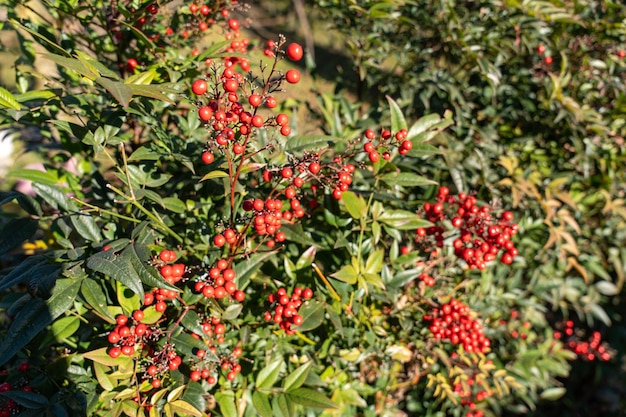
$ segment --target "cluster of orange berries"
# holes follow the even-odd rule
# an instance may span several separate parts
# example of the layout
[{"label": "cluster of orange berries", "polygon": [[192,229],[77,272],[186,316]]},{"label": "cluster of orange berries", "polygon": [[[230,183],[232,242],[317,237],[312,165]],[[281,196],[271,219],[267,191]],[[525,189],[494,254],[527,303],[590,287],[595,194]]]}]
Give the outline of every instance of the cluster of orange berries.
[{"label": "cluster of orange berries", "polygon": [[485,337],[482,326],[479,321],[472,317],[468,306],[456,299],[452,299],[447,303],[442,305],[438,308],[434,308],[430,315],[424,316],[424,320],[430,322],[429,329],[436,339],[448,340],[455,345],[460,345],[468,352],[478,352],[487,353],[490,349],[491,344],[489,339]]},{"label": "cluster of orange berries", "polygon": [[276,292],[269,295],[268,300],[274,312],[268,311],[264,312],[264,320],[268,322],[272,321],[277,324],[289,335],[296,333],[291,326],[298,326],[302,324],[304,320],[302,316],[297,314],[304,301],[313,298],[313,291],[309,288],[295,287],[290,297],[285,288],[279,288]]},{"label": "cluster of orange berries", "polygon": [[594,331],[588,340],[581,340],[574,328],[574,323],[571,319],[564,322],[564,329],[554,331],[553,337],[558,340],[563,340],[567,348],[582,358],[588,361],[600,360],[605,362],[611,360],[611,354],[603,342],[600,332]]},{"label": "cluster of orange berries", "polygon": [[388,160],[391,158],[391,151],[393,148],[397,148],[400,155],[406,155],[413,147],[413,143],[409,140],[407,140],[408,132],[405,128],[393,134],[389,129],[382,129],[380,136],[377,136],[373,129],[367,129],[364,134],[366,140],[363,146],[363,150],[368,154],[368,158],[373,164],[380,160],[381,154],[383,159]]},{"label": "cluster of orange berries", "polygon": [[212,299],[212,298],[219,299],[229,296],[233,299],[239,302],[243,302],[245,298],[245,293],[237,288],[235,281],[236,273],[229,265],[228,261],[220,258],[215,266],[210,268],[205,276],[199,278],[194,287],[194,292],[202,294],[205,298]]},{"label": "cluster of orange berries", "polygon": [[457,257],[465,261],[470,268],[482,270],[486,268],[487,263],[494,261],[500,252],[504,251],[500,258],[501,262],[505,264],[511,264],[518,253],[511,239],[518,231],[518,225],[512,222],[514,214],[505,210],[498,218],[491,214],[491,206],[477,206],[477,199],[473,196],[461,193],[456,196],[450,195],[448,187],[439,187],[437,201],[433,203],[425,203],[423,208],[426,219],[436,225],[426,228],[416,229],[416,242],[426,248],[430,246],[442,247],[445,238],[444,234],[446,230],[444,222],[449,221],[453,228],[459,229],[460,236],[453,241],[454,252]]}]

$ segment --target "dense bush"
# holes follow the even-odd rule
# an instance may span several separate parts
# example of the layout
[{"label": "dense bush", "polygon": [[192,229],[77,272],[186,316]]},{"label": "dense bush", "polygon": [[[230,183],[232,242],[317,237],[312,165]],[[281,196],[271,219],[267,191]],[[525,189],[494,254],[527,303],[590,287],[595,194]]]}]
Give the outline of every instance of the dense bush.
[{"label": "dense bush", "polygon": [[[387,97],[370,96],[364,107],[325,95],[320,98],[323,135],[304,135],[283,97],[302,77],[293,64],[303,57],[302,48],[279,35],[273,40],[249,40],[244,33],[246,7],[233,0],[202,4],[152,1],[84,2],[61,0],[54,4],[1,2],[8,16],[2,30],[17,38],[15,85],[0,91],[1,126],[17,136],[34,136],[45,171],[14,167],[3,184],[0,252],[4,265],[1,275],[0,414],[5,415],[222,415],[226,416],[365,415],[446,415],[475,417],[529,411],[542,399],[556,400],[566,392],[559,378],[568,376],[572,363],[614,361],[614,350],[602,341],[614,309],[605,300],[621,291],[624,270],[623,151],[619,102],[623,94],[619,17],[594,15],[594,6],[570,11],[543,3],[438,5],[371,2],[361,7],[319,2],[355,45],[352,50],[365,86],[379,88]],[[32,181],[32,194],[11,189],[16,181]]]}]

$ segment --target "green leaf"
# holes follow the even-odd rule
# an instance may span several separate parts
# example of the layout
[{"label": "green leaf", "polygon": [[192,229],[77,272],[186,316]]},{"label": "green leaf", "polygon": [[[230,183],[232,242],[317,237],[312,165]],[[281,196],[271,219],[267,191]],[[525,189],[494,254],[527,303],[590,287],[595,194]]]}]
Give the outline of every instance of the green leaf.
[{"label": "green leaf", "polygon": [[176,291],[180,291],[179,288],[167,282],[155,268],[148,264],[151,257],[149,246],[137,243],[134,243],[129,245],[122,251],[121,255],[124,259],[128,259],[134,270],[144,284],[152,288],[163,288]]},{"label": "green leaf", "polygon": [[209,350],[208,351],[206,344],[202,340],[196,339],[188,333],[181,333],[176,335],[171,338],[172,343],[176,346],[176,350],[186,356],[190,357],[194,357],[197,350],[205,350],[206,354],[204,359],[213,362],[219,362],[219,358]]},{"label": "green leaf", "polygon": [[341,281],[352,285],[356,283],[358,275],[358,273],[355,268],[351,265],[344,265],[340,270],[332,274],[331,273],[331,277]]},{"label": "green leaf", "polygon": [[428,144],[420,143],[413,143],[412,149],[408,152],[407,156],[414,157],[422,157],[434,155],[442,153],[439,149],[434,146]]},{"label": "green leaf", "polygon": [[141,146],[134,151],[128,158],[129,161],[136,161],[149,160],[156,161],[160,160],[163,156],[162,154],[155,151],[155,150],[151,149],[147,146]]},{"label": "green leaf", "polygon": [[376,220],[398,230],[409,230],[431,226],[433,224],[423,219],[415,213],[404,210],[385,210],[381,216]]},{"label": "green leaf", "polygon": [[257,376],[256,381],[256,387],[260,389],[268,389],[272,388],[278,377],[281,371],[284,367],[284,363],[282,357],[278,356],[271,361],[261,370]]},{"label": "green leaf", "polygon": [[60,267],[50,262],[43,255],[34,255],[27,258],[19,264],[0,281],[0,291],[3,291],[19,283],[50,274],[58,274]]},{"label": "green leaf", "polygon": [[175,197],[166,197],[164,198],[163,199],[163,204],[164,208],[175,213],[183,213],[185,212],[187,208],[184,202],[181,200]]},{"label": "green leaf", "polygon": [[416,174],[407,172],[397,173],[394,172],[381,175],[379,178],[383,181],[392,186],[401,186],[408,187],[425,186],[430,185],[437,184],[437,182]]},{"label": "green leaf", "polygon": [[252,402],[254,407],[258,414],[262,417],[273,417],[272,409],[270,404],[268,395],[257,391],[252,393]]},{"label": "green leaf", "polygon": [[305,382],[314,362],[310,361],[299,367],[287,376],[283,385],[284,391],[289,391],[301,387],[304,382]]},{"label": "green leaf", "polygon": [[296,326],[295,329],[299,331],[304,332],[312,330],[318,327],[323,323],[324,319],[324,308],[323,303],[317,301],[313,301],[311,300],[307,302],[300,308],[298,313],[303,317],[303,322],[300,326]]},{"label": "green leaf", "polygon": [[429,130],[442,130],[451,125],[453,122],[451,115],[452,114],[446,113],[443,120],[438,114],[432,114],[426,115],[417,120],[411,127],[409,131],[407,139],[412,140],[417,136]]},{"label": "green leaf", "polygon": [[95,372],[96,378],[100,386],[106,391],[112,391],[116,386],[116,380],[107,373],[110,369],[109,367],[94,361],[93,367]]},{"label": "green leaf", "polygon": [[393,133],[396,133],[403,129],[407,129],[407,124],[403,114],[397,102],[393,100],[390,96],[385,96],[388,102],[390,107],[391,121],[391,129]]},{"label": "green leaf", "polygon": [[204,333],[202,326],[201,320],[197,313],[193,310],[189,310],[182,318],[181,323],[186,329],[194,333],[199,335],[203,335]]},{"label": "green leaf", "polygon": [[43,171],[32,169],[19,169],[7,173],[6,178],[15,178],[42,184],[49,185],[55,185],[58,181],[58,177],[51,172]]},{"label": "green leaf", "polygon": [[562,387],[552,387],[554,388],[549,388],[545,390],[540,394],[540,398],[543,399],[551,401],[555,401],[562,397],[566,392],[566,388]]},{"label": "green leaf", "polygon": [[87,213],[82,213],[70,216],[70,220],[74,227],[77,233],[87,241],[90,242],[100,242],[102,239],[100,228],[93,217]]},{"label": "green leaf", "polygon": [[301,254],[297,261],[295,266],[295,270],[300,270],[311,266],[315,258],[316,250],[316,246],[311,246]]},{"label": "green leaf", "polygon": [[103,317],[111,323],[115,323],[115,318],[111,315],[106,307],[107,305],[105,293],[102,289],[100,284],[93,279],[87,278],[81,283],[81,293],[87,304]]},{"label": "green leaf", "polygon": [[0,395],[6,398],[10,399],[14,401],[21,406],[30,409],[42,409],[48,407],[49,403],[48,399],[43,395],[31,392],[19,391],[9,391],[0,393]]},{"label": "green leaf", "polygon": [[143,299],[144,293],[141,279],[135,270],[132,263],[132,256],[125,250],[121,253],[125,255],[121,256],[111,251],[103,251],[95,254],[88,258],[87,263],[87,267],[110,277],[118,281]]},{"label": "green leaf", "polygon": [[[203,413],[187,402],[183,400],[177,400],[168,403],[174,412],[178,413],[181,415],[187,416],[202,417]],[[228,414],[224,413],[225,416],[232,416],[237,417],[236,410],[234,414]],[[219,403],[223,413],[222,404],[220,401]],[[234,407],[234,400],[233,405]]]},{"label": "green leaf", "polygon": [[156,77],[157,73],[155,69],[151,69],[143,72],[138,72],[130,76],[124,80],[124,84],[128,84],[147,85],[151,84],[155,77]]},{"label": "green leaf", "polygon": [[355,219],[359,219],[364,217],[367,213],[367,205],[362,196],[357,196],[353,191],[347,191],[342,194],[342,200],[349,214]]},{"label": "green leaf", "polygon": [[11,109],[20,110],[21,106],[15,96],[5,89],[0,86],[0,106]]},{"label": "green leaf", "polygon": [[[280,230],[284,232],[286,236],[286,240],[308,246],[317,245],[317,242],[311,238],[309,234],[304,232],[301,224],[283,224]],[[347,220],[352,221],[348,218]]]},{"label": "green leaf", "polygon": [[44,36],[36,31],[32,30],[29,28],[20,24],[16,19],[10,19],[11,24],[16,28],[22,29],[32,35],[41,45],[50,47],[63,55],[70,57],[70,55],[65,49]]},{"label": "green leaf", "polygon": [[114,81],[107,78],[99,77],[94,80],[103,87],[113,95],[113,96],[122,107],[128,107],[133,94],[133,89],[129,86],[120,81]]},{"label": "green leaf", "polygon": [[8,330],[4,338],[0,344],[0,366],[4,365],[21,349],[25,346],[42,330],[54,320],[70,308],[75,298],[80,286],[80,280],[63,279],[58,281],[51,297],[46,301],[39,299],[32,299],[28,301],[28,305],[21,309],[10,325]]},{"label": "green leaf", "polygon": [[129,357],[125,356],[121,356],[117,358],[113,358],[108,355],[107,351],[107,347],[100,348],[87,352],[80,355],[84,358],[100,364],[113,367],[114,366],[119,366],[123,368],[127,367],[132,364],[133,360]]},{"label": "green leaf", "polygon": [[200,180],[200,182],[202,182],[211,179],[219,178],[228,177],[228,174],[226,172],[218,170],[214,170],[204,175]]},{"label": "green leaf", "polygon": [[215,394],[215,398],[220,408],[221,413],[225,417],[238,417],[237,408],[235,402],[234,394],[230,390],[225,392],[219,392]]},{"label": "green leaf", "polygon": [[285,395],[296,404],[299,404],[305,407],[329,409],[327,408],[337,409],[338,407],[333,401],[317,391],[309,388],[297,388],[286,393]]},{"label": "green leaf", "polygon": [[51,329],[52,333],[57,341],[62,341],[67,338],[73,335],[80,326],[80,321],[78,317],[74,316],[67,316],[69,317],[64,317],[57,320],[52,324]]},{"label": "green leaf", "polygon": [[295,403],[289,398],[284,394],[279,394],[274,397],[272,403],[272,407],[274,415],[278,417],[295,417]]},{"label": "green leaf", "polygon": [[265,262],[267,260],[276,255],[272,252],[268,252],[262,253],[262,252],[250,256],[247,260],[237,263],[233,268],[236,274],[236,279],[238,283],[238,287],[243,288],[248,283],[252,276]]},{"label": "green leaf", "polygon": [[369,255],[365,265],[364,272],[374,274],[378,274],[382,269],[383,265],[384,253],[384,249],[379,249]]},{"label": "green leaf", "polygon": [[100,77],[99,73],[93,66],[81,61],[77,59],[54,54],[42,54],[43,58],[48,59],[54,62],[61,67],[69,69],[76,72],[85,77],[93,81]]},{"label": "green leaf", "polygon": [[332,143],[342,141],[338,138],[324,135],[297,135],[288,139],[283,150],[287,152],[292,152],[309,150],[313,150],[328,146]]},{"label": "green leaf", "polygon": [[70,207],[73,209],[75,208],[74,203],[60,190],[54,186],[46,185],[39,183],[34,182],[32,185],[38,196],[42,198],[51,206],[55,209],[61,209],[65,211],[69,211]]},{"label": "green leaf", "polygon": [[38,229],[39,221],[29,218],[15,218],[9,220],[0,231],[0,256],[5,254],[12,249],[20,245],[20,244],[34,236]]},{"label": "green leaf", "polygon": [[611,282],[607,281],[598,281],[595,285],[596,289],[602,294],[606,296],[612,296],[616,295],[620,292],[619,291],[616,285]]},{"label": "green leaf", "polygon": [[164,88],[158,85],[149,85],[129,84],[130,89],[134,95],[142,96],[159,100],[172,104],[176,104],[176,102],[169,97],[163,93]]}]

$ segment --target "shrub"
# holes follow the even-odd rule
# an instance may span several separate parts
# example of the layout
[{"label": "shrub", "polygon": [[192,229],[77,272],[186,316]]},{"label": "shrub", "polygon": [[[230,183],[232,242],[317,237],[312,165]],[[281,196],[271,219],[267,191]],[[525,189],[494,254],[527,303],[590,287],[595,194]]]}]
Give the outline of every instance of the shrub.
[{"label": "shrub", "polygon": [[[571,203],[557,179],[543,190],[517,172],[516,158],[504,154],[499,162],[509,172],[486,166],[482,178],[501,180],[490,187],[467,188],[480,173],[472,158],[458,168],[450,167],[458,152],[452,111],[428,114],[409,124],[396,99],[386,98],[386,118],[375,120],[356,114],[354,125],[333,135],[297,135],[298,126],[282,101],[283,91],[298,83],[302,75],[288,61],[302,59],[302,48],[279,36],[267,42],[250,41],[242,33],[244,6],[238,3],[96,2],[90,4],[62,1],[48,9],[10,4],[7,27],[19,39],[22,55],[13,90],[0,89],[4,127],[41,136],[44,170],[13,169],[6,179],[31,181],[35,196],[9,189],[1,194],[3,227],[0,251],[8,265],[0,279],[3,312],[0,405],[5,415],[260,415],[264,416],[420,414],[480,416],[533,406],[540,398],[555,399],[565,392],[556,378],[566,376],[572,359],[610,361],[612,352],[596,331],[587,342],[570,313],[581,312],[580,319],[606,318],[600,296],[618,291],[609,279],[590,284],[593,277],[570,256],[576,244],[565,227],[576,229],[580,222],[561,205]],[[545,196],[548,213],[544,223],[536,218],[539,197]],[[534,259],[546,236],[550,236],[543,259]],[[508,186],[517,187],[512,199],[498,198]],[[55,64],[53,73],[38,70],[43,61]]]}]

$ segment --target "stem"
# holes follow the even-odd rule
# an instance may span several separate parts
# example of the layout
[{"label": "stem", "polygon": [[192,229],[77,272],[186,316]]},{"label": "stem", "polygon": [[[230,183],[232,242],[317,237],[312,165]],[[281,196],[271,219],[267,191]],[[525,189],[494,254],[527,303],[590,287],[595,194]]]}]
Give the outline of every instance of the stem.
[{"label": "stem", "polygon": [[133,198],[126,196],[123,192],[112,185],[107,183],[107,187],[128,201],[143,213],[151,220],[156,223],[156,226],[162,230],[182,244],[183,240],[180,236],[164,223],[160,217],[156,216],[140,204]]},{"label": "stem", "polygon": [[113,217],[118,218],[135,223],[141,223],[141,221],[137,219],[122,215],[93,205],[83,201],[75,197],[71,197],[71,199],[82,205],[93,209],[99,214],[107,214]]},{"label": "stem", "polygon": [[337,301],[341,301],[341,298],[335,290],[329,281],[324,275],[319,268],[315,263],[312,263],[312,266],[315,271],[320,278],[325,284],[328,288],[331,294]]}]

